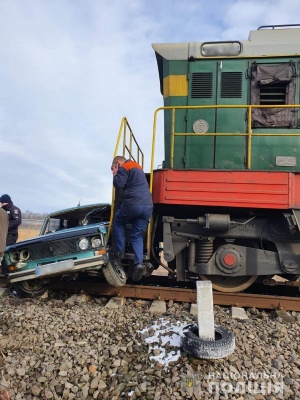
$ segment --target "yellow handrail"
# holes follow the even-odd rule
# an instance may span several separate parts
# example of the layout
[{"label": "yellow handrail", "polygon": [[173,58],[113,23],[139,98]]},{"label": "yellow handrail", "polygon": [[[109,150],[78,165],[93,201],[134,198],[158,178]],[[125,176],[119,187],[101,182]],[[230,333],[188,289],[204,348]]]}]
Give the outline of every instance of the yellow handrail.
[{"label": "yellow handrail", "polygon": [[[252,109],[257,108],[300,108],[300,104],[291,104],[289,105],[214,105],[192,106],[171,106],[161,107],[155,110],[154,117],[154,124],[156,124],[158,112],[168,110],[172,111],[171,120],[171,128],[170,151],[170,168],[172,169],[174,165],[174,152],[175,136],[195,136],[199,137],[208,136],[248,136],[247,149],[247,169],[251,169],[251,152],[252,136],[300,136],[300,133],[253,133],[252,128]],[[175,132],[176,110],[201,109],[223,109],[228,108],[244,109],[248,111],[248,115],[247,132],[243,133],[217,133],[203,133]],[[153,137],[156,136],[156,125],[153,130]],[[151,161],[151,173],[153,170],[153,164]],[[152,149],[152,158],[154,153]]]}]

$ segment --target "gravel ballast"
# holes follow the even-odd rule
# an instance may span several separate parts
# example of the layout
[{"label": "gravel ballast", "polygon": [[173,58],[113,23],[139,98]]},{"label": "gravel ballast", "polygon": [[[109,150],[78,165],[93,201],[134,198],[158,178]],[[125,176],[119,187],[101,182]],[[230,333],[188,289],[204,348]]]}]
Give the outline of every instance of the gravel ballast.
[{"label": "gravel ballast", "polygon": [[279,317],[275,312],[252,309],[246,309],[248,320],[231,319],[231,308],[214,306],[215,324],[222,326],[234,333],[236,345],[235,352],[225,359],[213,360],[203,360],[193,359],[179,350],[180,334],[184,326],[197,322],[196,316],[190,314],[190,305],[186,303],[167,302],[167,312],[160,315],[148,312],[151,302],[126,299],[125,305],[115,310],[105,307],[109,299],[84,295],[65,295],[54,293],[43,299],[20,299],[10,292],[1,298],[0,348],[5,358],[2,368],[1,390],[10,390],[11,398],[21,400],[50,399],[145,399],[154,400],[194,398],[199,399],[246,399],[251,400],[300,399],[300,340],[299,335],[300,313],[291,312],[292,318]]}]

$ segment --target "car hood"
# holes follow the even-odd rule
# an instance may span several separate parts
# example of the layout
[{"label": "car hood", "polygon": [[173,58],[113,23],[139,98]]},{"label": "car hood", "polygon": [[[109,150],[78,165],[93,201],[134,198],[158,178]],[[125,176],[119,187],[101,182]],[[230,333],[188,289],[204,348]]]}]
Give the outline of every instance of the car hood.
[{"label": "car hood", "polygon": [[65,239],[75,237],[89,235],[95,233],[95,234],[101,232],[105,234],[108,224],[106,223],[96,224],[92,224],[85,226],[79,226],[74,228],[64,229],[42,235],[16,243],[7,247],[6,252],[13,249],[23,248],[27,246],[31,246],[37,244],[54,241],[55,240]]}]

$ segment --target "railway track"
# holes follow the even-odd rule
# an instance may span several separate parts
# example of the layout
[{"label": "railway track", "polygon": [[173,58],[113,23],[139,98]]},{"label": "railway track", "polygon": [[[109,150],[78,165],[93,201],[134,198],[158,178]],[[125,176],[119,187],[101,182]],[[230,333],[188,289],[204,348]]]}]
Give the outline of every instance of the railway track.
[{"label": "railway track", "polygon": [[[112,287],[105,283],[86,281],[59,281],[51,284],[51,289],[58,291],[75,292],[85,291],[86,293],[107,296],[113,296],[129,298],[134,298],[152,300],[169,300],[192,303],[196,303],[196,290],[193,288],[160,286],[156,285],[130,284],[120,287]],[[292,311],[300,311],[300,297],[297,297],[298,291],[294,291],[295,297],[275,294],[245,293],[224,293],[214,291],[213,296],[214,304],[227,306],[246,307],[252,307],[264,309],[282,309]]]}]

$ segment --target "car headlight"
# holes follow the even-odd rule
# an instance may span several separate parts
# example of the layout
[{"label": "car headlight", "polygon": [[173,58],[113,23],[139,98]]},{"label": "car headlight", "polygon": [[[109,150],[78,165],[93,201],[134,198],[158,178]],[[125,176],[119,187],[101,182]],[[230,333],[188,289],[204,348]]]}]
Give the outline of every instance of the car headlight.
[{"label": "car headlight", "polygon": [[27,263],[23,262],[18,262],[17,264],[16,262],[15,268],[18,269],[22,268],[27,266]]},{"label": "car headlight", "polygon": [[96,248],[101,246],[102,244],[101,238],[99,237],[94,237],[93,239],[92,237],[91,243],[93,248]]},{"label": "car headlight", "polygon": [[9,255],[11,262],[18,262],[20,258],[20,255],[18,251],[13,251],[15,252],[10,252]]},{"label": "car headlight", "polygon": [[28,249],[24,249],[20,251],[20,261],[27,261],[30,257],[30,253]]},{"label": "car headlight", "polygon": [[87,250],[89,247],[89,240],[87,238],[84,238],[80,239],[80,240],[78,244],[80,249],[83,250]]}]

